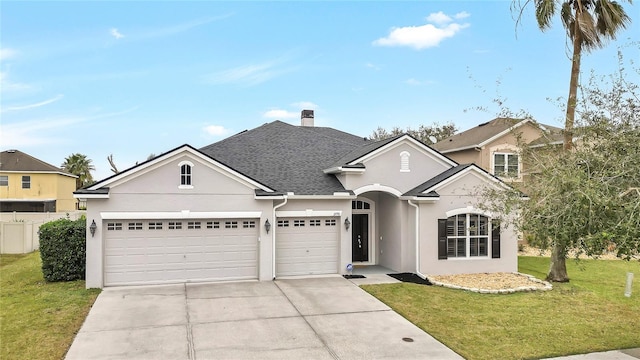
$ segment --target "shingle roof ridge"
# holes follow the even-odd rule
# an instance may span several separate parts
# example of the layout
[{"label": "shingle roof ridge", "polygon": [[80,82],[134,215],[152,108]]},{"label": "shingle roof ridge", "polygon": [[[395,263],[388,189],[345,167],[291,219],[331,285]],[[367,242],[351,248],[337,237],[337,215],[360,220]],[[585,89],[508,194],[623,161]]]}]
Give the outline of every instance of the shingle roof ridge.
[{"label": "shingle roof ridge", "polygon": [[[313,129],[326,129],[341,133],[342,134],[346,135],[351,136],[355,139],[361,139],[363,142],[362,146],[363,145],[367,145],[370,140],[366,140],[366,138],[362,137],[362,138],[352,134],[330,127],[309,127],[301,126],[299,128],[301,129],[305,129],[305,131],[313,131]],[[344,143],[353,145],[353,142],[348,141],[338,137],[330,136],[328,134],[320,132],[313,132],[316,134],[320,135],[324,137],[333,139]]]}]

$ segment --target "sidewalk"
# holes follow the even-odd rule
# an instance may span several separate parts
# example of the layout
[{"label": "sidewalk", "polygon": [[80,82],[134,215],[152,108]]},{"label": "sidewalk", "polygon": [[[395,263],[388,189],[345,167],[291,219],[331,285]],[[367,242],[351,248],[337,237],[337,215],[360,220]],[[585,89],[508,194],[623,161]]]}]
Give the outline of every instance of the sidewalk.
[{"label": "sidewalk", "polygon": [[633,360],[640,359],[640,348],[633,348],[635,349],[616,350],[612,351],[600,352],[578,355],[574,355],[558,357],[550,358],[548,359],[561,360],[626,360]]}]

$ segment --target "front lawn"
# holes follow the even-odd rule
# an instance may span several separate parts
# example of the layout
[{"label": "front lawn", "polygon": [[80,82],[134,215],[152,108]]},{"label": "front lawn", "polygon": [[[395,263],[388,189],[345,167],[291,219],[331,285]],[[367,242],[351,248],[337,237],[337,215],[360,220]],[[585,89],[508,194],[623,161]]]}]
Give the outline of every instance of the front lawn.
[{"label": "front lawn", "polygon": [[[627,348],[640,347],[638,332],[640,328],[640,261],[629,262],[614,260],[584,260],[577,264],[572,260],[567,260],[567,266],[571,282],[567,284],[555,284],[552,291],[502,295],[482,294],[433,286],[418,285],[407,283],[361,286],[366,290],[412,322],[467,359],[521,359],[540,358]],[[519,257],[519,271],[543,279],[549,266],[549,259],[540,257]],[[624,296],[626,272],[633,272],[635,276],[632,296],[628,298]]]},{"label": "front lawn", "polygon": [[100,290],[86,290],[84,281],[49,283],[45,282],[41,270],[41,261],[39,251],[24,255],[0,255],[0,359],[62,359],[66,353],[94,301]]}]

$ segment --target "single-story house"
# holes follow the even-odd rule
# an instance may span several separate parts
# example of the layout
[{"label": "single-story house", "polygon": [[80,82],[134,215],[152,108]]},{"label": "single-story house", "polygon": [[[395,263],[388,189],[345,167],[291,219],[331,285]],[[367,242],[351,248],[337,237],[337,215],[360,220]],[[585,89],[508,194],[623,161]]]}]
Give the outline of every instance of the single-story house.
[{"label": "single-story house", "polygon": [[303,110],[301,127],[275,121],[240,133],[200,149],[183,145],[76,192],[74,196],[87,201],[87,287],[251,279],[266,281],[283,277],[325,274],[345,274],[349,265],[380,265],[398,272],[413,272],[419,275],[517,271],[517,233],[511,227],[501,226],[487,213],[474,206],[480,201],[479,188],[488,186],[502,189],[508,187],[502,181],[473,164],[462,165],[406,134],[379,141],[373,141],[327,127],[315,127],[313,110]]}]

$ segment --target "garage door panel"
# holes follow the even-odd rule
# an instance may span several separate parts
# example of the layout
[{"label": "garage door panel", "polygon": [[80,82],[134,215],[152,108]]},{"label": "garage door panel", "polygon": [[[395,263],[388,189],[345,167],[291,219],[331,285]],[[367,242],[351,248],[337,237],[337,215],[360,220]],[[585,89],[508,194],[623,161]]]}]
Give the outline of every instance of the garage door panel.
[{"label": "garage door panel", "polygon": [[[335,226],[337,218],[327,217],[329,218],[278,218],[276,233],[276,267],[278,276],[283,276],[317,274],[334,274],[338,272],[339,242],[339,227]],[[330,226],[326,224],[334,224]]]},{"label": "garage door panel", "polygon": [[[105,237],[105,281],[105,285],[149,284],[158,283],[196,281],[207,281],[231,279],[255,279],[258,275],[257,265],[258,259],[258,229],[254,227],[242,228],[243,220],[228,220],[200,221],[200,228],[185,221],[167,220],[144,221],[140,220],[125,220],[119,221],[122,225],[120,230],[108,231]],[[222,229],[207,228],[209,222],[213,226],[216,221]],[[228,221],[230,226],[235,222],[237,228],[223,228]],[[129,223],[134,224],[137,230],[129,230]],[[159,222],[162,229],[150,229],[150,227],[158,227]],[[181,223],[182,229],[177,228]]]}]

